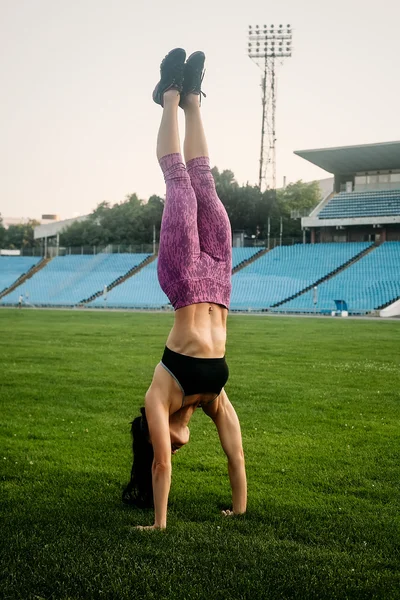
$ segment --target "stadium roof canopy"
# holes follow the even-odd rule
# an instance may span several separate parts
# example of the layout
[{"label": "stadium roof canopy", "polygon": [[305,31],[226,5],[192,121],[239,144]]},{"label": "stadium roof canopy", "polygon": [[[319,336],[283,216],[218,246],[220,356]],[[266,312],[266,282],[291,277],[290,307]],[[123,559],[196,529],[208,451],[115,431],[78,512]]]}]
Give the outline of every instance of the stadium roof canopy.
[{"label": "stadium roof canopy", "polygon": [[34,228],[34,239],[40,239],[57,236],[61,231],[69,226],[73,223],[83,221],[87,219],[88,215],[81,216],[61,221],[53,221],[49,223],[40,225]]},{"label": "stadium roof canopy", "polygon": [[346,175],[353,174],[357,172],[378,171],[400,169],[400,141],[363,145],[310,150],[295,151],[294,153],[328,172],[339,175],[341,174]]}]

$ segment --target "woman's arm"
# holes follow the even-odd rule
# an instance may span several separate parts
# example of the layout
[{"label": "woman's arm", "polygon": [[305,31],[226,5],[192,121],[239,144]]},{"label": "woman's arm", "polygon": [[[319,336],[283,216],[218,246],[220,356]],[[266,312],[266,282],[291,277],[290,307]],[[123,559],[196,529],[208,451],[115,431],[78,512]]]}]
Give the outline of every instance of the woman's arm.
[{"label": "woman's arm", "polygon": [[154,525],[149,528],[157,528],[162,529],[166,528],[167,520],[167,509],[171,480],[171,444],[169,426],[169,413],[167,404],[157,392],[149,391],[146,396],[145,407],[150,436],[150,440],[153,446],[154,456],[152,471],[153,492],[155,515]]},{"label": "woman's arm", "polygon": [[233,513],[237,514],[241,514],[246,511],[247,503],[247,483],[240,425],[236,412],[229,400],[225,390],[223,390],[217,400],[208,407],[204,406],[204,411],[212,418],[217,428],[222,447],[228,459],[228,470],[232,493],[232,499]]}]

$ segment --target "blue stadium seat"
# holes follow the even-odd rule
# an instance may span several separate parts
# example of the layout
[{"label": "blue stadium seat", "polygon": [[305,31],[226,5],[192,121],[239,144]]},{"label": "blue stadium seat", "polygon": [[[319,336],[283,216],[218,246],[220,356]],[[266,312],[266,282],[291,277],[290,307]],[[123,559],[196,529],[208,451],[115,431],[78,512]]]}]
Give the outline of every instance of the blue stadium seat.
[{"label": "blue stadium seat", "polygon": [[[256,310],[267,309],[283,312],[313,312],[330,313],[335,307],[335,300],[340,299],[346,301],[350,313],[368,312],[400,297],[400,242],[386,242],[341,272],[318,286],[316,297],[312,290],[293,298],[297,294],[333,272],[372,245],[368,243],[341,243],[283,246],[270,251],[237,272],[232,279],[233,286],[231,304],[232,310]],[[17,304],[20,293],[33,305],[57,306],[73,306],[99,292],[148,258],[149,254],[100,254],[94,256],[90,255],[58,257],[10,293],[0,299],[1,304]],[[122,283],[90,302],[87,306],[101,306],[152,309],[170,306],[168,299],[159,286],[157,275],[157,259]],[[0,282],[7,287],[41,258],[0,257]],[[235,248],[233,252],[233,266],[237,265],[259,252],[259,249]],[[314,307],[314,297],[318,301]],[[278,308],[273,306],[283,302]]]},{"label": "blue stadium seat", "polygon": [[153,309],[164,307],[169,305],[169,300],[162,290],[158,282],[157,273],[157,265],[158,259],[156,259],[142,269],[136,274],[120,284],[108,292],[106,297],[100,296],[89,303],[89,307],[111,307]]},{"label": "blue stadium seat", "polygon": [[41,257],[4,256],[0,256],[0,293],[9,287],[24,274],[28,272],[35,265],[42,260]]},{"label": "blue stadium seat", "polygon": [[53,305],[64,306],[72,306],[88,298],[97,292],[102,291],[106,285],[110,285],[114,281],[145,260],[150,254],[126,254],[73,255],[54,258],[41,270],[26,282],[0,300],[1,304],[16,304],[20,294],[28,295],[30,304],[49,306]]},{"label": "blue stadium seat", "polygon": [[386,242],[335,276],[318,286],[317,293],[317,303],[314,307],[312,290],[305,293],[287,302],[274,310],[282,312],[310,312],[329,313],[335,309],[335,298],[341,298],[346,301],[349,313],[359,314],[371,311],[400,297],[400,242]]},{"label": "blue stadium seat", "polygon": [[[116,287],[108,293],[106,298],[102,297],[97,298],[90,303],[90,306],[97,307],[110,306],[108,307],[145,308],[154,309],[164,307],[169,305],[169,300],[160,287],[157,278],[157,260],[145,267],[137,274]],[[263,248],[232,248],[232,264],[233,268],[257,254]]]},{"label": "blue stadium seat", "polygon": [[337,243],[297,245],[277,247],[236,273],[232,279],[232,288],[231,310],[258,310],[267,308],[292,296],[332,272],[370,246],[370,243]]},{"label": "blue stadium seat", "polygon": [[342,192],[332,197],[331,199],[316,216],[320,219],[345,218],[378,216],[400,216],[400,190],[353,192]]},{"label": "blue stadium seat", "polygon": [[266,248],[263,247],[250,248],[232,248],[232,270],[238,266],[243,262],[248,260],[255,255]]}]

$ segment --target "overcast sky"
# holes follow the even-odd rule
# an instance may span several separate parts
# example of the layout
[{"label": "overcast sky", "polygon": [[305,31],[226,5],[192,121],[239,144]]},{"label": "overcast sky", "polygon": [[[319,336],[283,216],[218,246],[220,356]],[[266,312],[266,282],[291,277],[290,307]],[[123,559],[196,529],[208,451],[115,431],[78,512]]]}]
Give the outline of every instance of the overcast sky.
[{"label": "overcast sky", "polygon": [[325,178],[328,174],[294,155],[293,150],[400,140],[400,107],[399,50],[400,2],[396,0],[334,0],[282,0],[278,2],[221,0],[175,2],[164,0],[0,0],[0,212],[7,217],[40,217],[42,213],[56,213],[65,218],[92,211],[100,201],[120,202],[133,191],[145,200],[153,193],[164,195],[163,179],[155,157],[155,140],[162,110],[150,98],[158,78],[160,61],[172,47],[182,46],[190,53],[201,48],[207,55],[203,112],[213,165],[233,171],[239,183],[258,181],[261,110],[260,70],[247,56],[247,33],[249,24],[291,23],[293,27],[293,56],[278,68],[277,120],[277,179],[280,186],[284,175],[291,181]]}]

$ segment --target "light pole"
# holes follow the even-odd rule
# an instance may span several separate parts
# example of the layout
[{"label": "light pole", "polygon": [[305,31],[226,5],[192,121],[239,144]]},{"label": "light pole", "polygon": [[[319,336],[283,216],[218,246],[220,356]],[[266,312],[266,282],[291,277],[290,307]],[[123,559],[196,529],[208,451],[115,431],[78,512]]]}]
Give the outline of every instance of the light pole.
[{"label": "light pole", "polygon": [[268,189],[276,189],[276,130],[275,125],[276,103],[276,59],[282,59],[291,57],[292,45],[292,29],[290,24],[285,25],[270,25],[256,26],[249,25],[248,38],[248,56],[262,69],[262,114],[261,143],[259,165],[259,186],[261,190],[264,186]]}]

